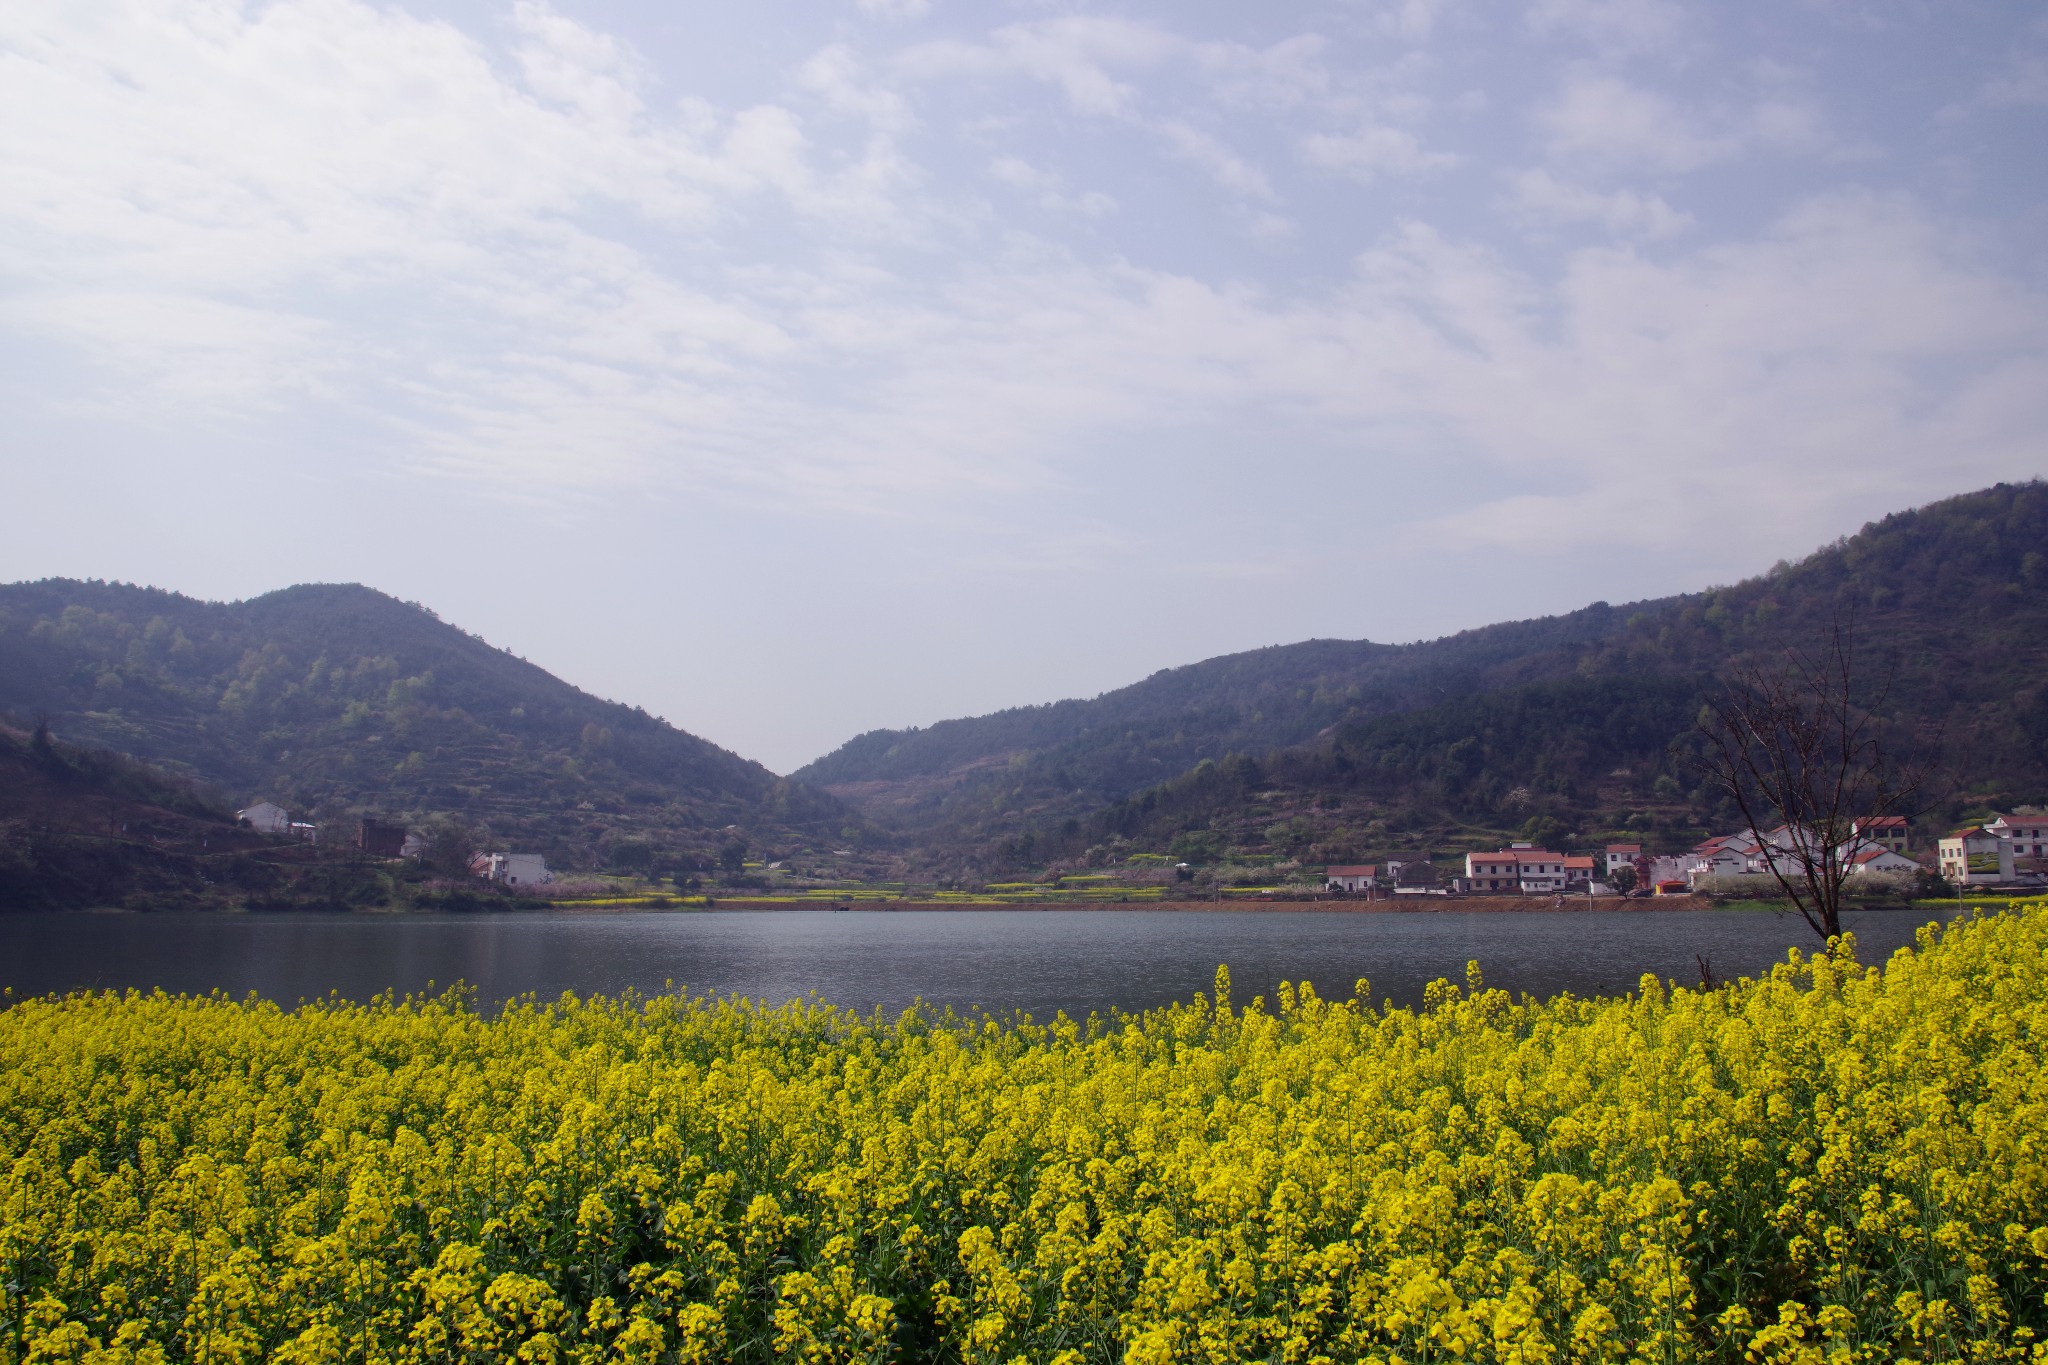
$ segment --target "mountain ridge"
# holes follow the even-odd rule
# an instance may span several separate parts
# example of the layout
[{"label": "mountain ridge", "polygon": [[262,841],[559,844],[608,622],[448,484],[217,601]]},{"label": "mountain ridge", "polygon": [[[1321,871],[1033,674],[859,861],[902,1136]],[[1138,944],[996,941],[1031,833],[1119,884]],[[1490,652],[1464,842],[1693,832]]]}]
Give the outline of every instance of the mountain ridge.
[{"label": "mountain ridge", "polygon": [[66,739],[134,756],[214,783],[247,801],[263,796],[341,820],[357,813],[462,820],[499,839],[516,838],[571,864],[602,865],[616,854],[702,863],[733,827],[769,843],[844,823],[840,804],[632,706],[597,698],[413,605],[359,584],[301,584],[234,602],[206,602],[161,589],[81,580],[48,579],[0,586],[0,711],[49,717]]},{"label": "mountain ridge", "polygon": [[[1424,805],[1451,825],[1470,817],[1511,825],[1538,815],[1586,823],[1600,805],[1688,806],[1692,818],[1715,816],[1671,751],[1718,673],[1808,640],[1837,620],[1852,627],[1875,673],[1896,673],[1908,686],[1897,702],[1926,713],[1893,717],[1905,729],[1936,718],[1949,725],[1959,781],[2036,792],[2048,754],[2048,628],[2048,490],[2039,481],[1998,486],[1889,515],[1804,557],[1729,586],[1494,625],[1404,645],[1317,640],[1224,656],[1168,670],[1101,696],[942,722],[916,731],[871,731],[795,772],[899,829],[922,825],[931,844],[976,846],[989,863],[1026,866],[1053,850],[1085,859],[1075,841],[1117,835],[1129,802],[1215,784],[1197,769],[1233,758],[1274,761],[1323,795],[1374,788],[1390,807]],[[1649,689],[1611,697],[1637,735],[1623,755],[1575,716],[1549,750],[1505,717],[1553,714],[1576,682],[1637,679]],[[1460,705],[1466,727],[1499,721],[1518,733],[1492,749],[1480,734],[1446,767],[1447,740],[1430,715]],[[1603,774],[1643,766],[1681,791],[1598,790]],[[1645,706],[1670,733],[1651,751],[1640,738]],[[1371,841],[1345,838],[1315,851],[1351,856]],[[1575,693],[1587,707],[1608,693]],[[1613,764],[1595,771],[1596,750]]]},{"label": "mountain ridge", "polygon": [[1407,644],[1315,639],[1197,660],[1098,695],[860,735],[786,777],[625,704],[596,698],[414,605],[358,584],[303,584],[227,604],[126,584],[60,579],[0,585],[0,713],[48,717],[67,740],[160,764],[249,800],[263,795],[332,821],[366,814],[463,826],[480,841],[517,842],[566,866],[634,871],[708,867],[743,842],[756,852],[844,845],[915,871],[1029,868],[1180,848],[1209,855],[1347,861],[1452,828],[1634,831],[1672,840],[1719,813],[1683,760],[1690,719],[1719,674],[1849,624],[1876,675],[1900,682],[1883,720],[1903,743],[1944,731],[1959,790],[2048,800],[2048,489],[2039,481],[1982,490],[1888,516],[1801,559],[1729,586],[1492,625]]}]

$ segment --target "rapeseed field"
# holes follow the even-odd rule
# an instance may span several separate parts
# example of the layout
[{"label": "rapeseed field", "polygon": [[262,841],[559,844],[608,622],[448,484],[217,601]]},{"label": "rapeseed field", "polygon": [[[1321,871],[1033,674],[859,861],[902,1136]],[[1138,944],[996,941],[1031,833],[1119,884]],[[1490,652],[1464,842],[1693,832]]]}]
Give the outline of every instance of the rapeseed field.
[{"label": "rapeseed field", "polygon": [[1271,1002],[1216,995],[1135,1018],[1043,1024],[694,998],[524,1002],[487,1017],[458,997],[303,1006],[130,994],[20,1002],[0,1014],[0,1361],[795,1362],[1374,1361],[2041,1361],[2048,1279],[2048,905],[1922,932],[1918,945],[1877,970],[1840,951],[1719,990],[1665,989],[1649,978],[1627,999],[1516,1001],[1480,981],[1439,985],[1415,1012],[1283,985]]}]

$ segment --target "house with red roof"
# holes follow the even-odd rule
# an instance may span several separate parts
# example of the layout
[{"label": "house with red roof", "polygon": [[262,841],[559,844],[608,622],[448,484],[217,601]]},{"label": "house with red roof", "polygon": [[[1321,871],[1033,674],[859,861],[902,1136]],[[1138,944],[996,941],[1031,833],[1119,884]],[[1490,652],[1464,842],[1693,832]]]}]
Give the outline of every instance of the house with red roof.
[{"label": "house with red roof", "polygon": [[[1562,853],[1537,849],[1531,844],[1514,844],[1496,853],[1467,853],[1465,887],[1473,891],[1531,894],[1553,893],[1564,890],[1568,880],[1567,857]],[[1591,859],[1583,859],[1586,866],[1590,869]]]},{"label": "house with red roof", "polygon": [[1370,890],[1377,885],[1378,865],[1333,865],[1326,867],[1326,890],[1356,893]]},{"label": "house with red roof", "polygon": [[2016,877],[2012,842],[1981,826],[1972,826],[1952,832],[1938,842],[1938,861],[1941,875],[1951,882],[1961,885],[1999,884],[2014,881]]}]

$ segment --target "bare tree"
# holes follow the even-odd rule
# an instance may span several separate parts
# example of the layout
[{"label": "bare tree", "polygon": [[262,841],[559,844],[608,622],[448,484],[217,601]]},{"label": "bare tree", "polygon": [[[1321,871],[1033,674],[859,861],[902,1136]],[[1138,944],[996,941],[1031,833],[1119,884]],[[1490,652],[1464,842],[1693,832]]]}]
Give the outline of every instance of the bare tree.
[{"label": "bare tree", "polygon": [[1878,716],[1890,687],[1888,677],[1865,705],[1858,700],[1853,622],[1836,621],[1815,650],[1789,649],[1777,664],[1740,667],[1728,675],[1724,692],[1704,707],[1697,729],[1703,740],[1699,762],[1709,782],[1735,803],[1766,867],[1815,933],[1825,942],[1840,935],[1843,892],[1857,856],[1874,845],[1859,835],[1858,821],[1902,813],[1923,787],[1926,769],[1889,751]]}]

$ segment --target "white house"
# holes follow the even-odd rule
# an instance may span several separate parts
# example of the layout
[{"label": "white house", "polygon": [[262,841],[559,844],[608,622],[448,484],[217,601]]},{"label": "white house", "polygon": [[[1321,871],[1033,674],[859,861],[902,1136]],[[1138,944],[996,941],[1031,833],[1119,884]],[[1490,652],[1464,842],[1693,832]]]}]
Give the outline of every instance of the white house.
[{"label": "white house", "polygon": [[1560,853],[1537,849],[1528,844],[1514,844],[1496,853],[1467,853],[1466,858],[1466,885],[1475,891],[1512,891],[1530,894],[1556,892],[1564,889],[1567,879],[1566,856]]},{"label": "white house", "polygon": [[1326,868],[1326,889],[1333,891],[1356,892],[1372,889],[1376,884],[1377,865],[1334,865]]},{"label": "white house", "polygon": [[1905,817],[1896,815],[1860,817],[1853,821],[1851,847],[1860,849],[1874,845],[1898,854],[1905,854],[1909,840],[1909,826]]},{"label": "white house", "polygon": [[282,835],[290,832],[292,823],[288,812],[282,807],[266,800],[236,812],[238,821],[261,833]]},{"label": "white house", "polygon": [[1609,844],[1604,849],[1604,870],[1609,881],[1624,866],[1633,868],[1637,859],[1643,854],[1642,844],[1637,843]]},{"label": "white house", "polygon": [[2048,857],[2048,817],[2032,816],[1999,815],[1982,827],[1988,832],[2011,843],[2014,857]]},{"label": "white house", "polygon": [[494,853],[480,856],[471,863],[472,869],[489,880],[511,886],[545,885],[553,880],[553,875],[546,865],[543,856],[538,854]]},{"label": "white house", "polygon": [[[1807,836],[1789,826],[1781,825],[1757,837],[1745,831],[1710,839],[1696,846],[1689,856],[1685,876],[1696,885],[1703,879],[1745,875],[1768,875],[1775,869],[1790,878],[1802,873],[1800,853]],[[1851,838],[1837,850],[1842,865],[1851,873],[1880,872],[1909,872],[1919,869],[1919,864],[1904,854],[1906,823],[1902,817],[1864,817],[1853,823]]]},{"label": "white house", "polygon": [[1467,853],[1465,885],[1474,891],[1519,891],[1519,862],[1510,850],[1497,853]]},{"label": "white house", "polygon": [[1870,873],[1912,873],[1920,870],[1920,864],[1911,858],[1885,847],[1868,847],[1854,853],[1848,858],[1848,871],[1852,876]]},{"label": "white house", "polygon": [[2005,883],[2016,880],[2012,840],[2006,839],[1983,827],[1969,827],[1952,833],[1938,842],[1938,856],[1941,875],[1949,881],[1964,885]]},{"label": "white house", "polygon": [[1419,886],[1434,886],[1437,880],[1434,866],[1425,855],[1418,853],[1394,855],[1385,862],[1385,876],[1395,884],[1395,889]]},{"label": "white house", "polygon": [[1756,856],[1759,845],[1753,837],[1744,833],[1709,839],[1696,846],[1683,860],[1685,878],[1696,883],[1701,878],[1743,875],[1763,870]]}]

